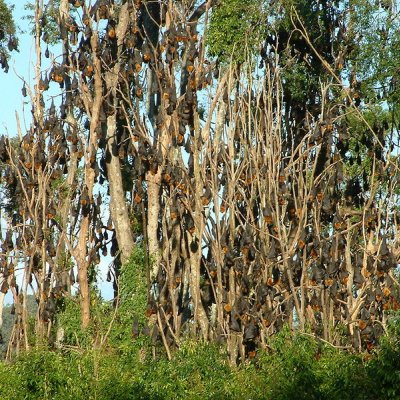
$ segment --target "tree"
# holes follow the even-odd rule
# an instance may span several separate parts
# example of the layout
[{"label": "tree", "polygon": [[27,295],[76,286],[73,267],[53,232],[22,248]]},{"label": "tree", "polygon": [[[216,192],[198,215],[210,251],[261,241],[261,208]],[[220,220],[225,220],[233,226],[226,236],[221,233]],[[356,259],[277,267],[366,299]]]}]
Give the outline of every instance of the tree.
[{"label": "tree", "polygon": [[[4,241],[8,259],[25,263],[25,287],[20,300],[15,289],[15,301],[22,303],[33,276],[39,307],[36,330],[39,338],[50,337],[64,297],[71,295],[71,275],[77,275],[82,328],[90,327],[91,291],[97,275],[94,268],[109,251],[114,260],[113,272],[117,306],[120,265],[126,265],[137,242],[144,244],[147,281],[147,315],[154,344],[161,342],[169,356],[186,335],[208,341],[226,342],[232,362],[255,357],[259,348],[267,348],[269,338],[287,325],[302,332],[306,330],[335,345],[371,351],[386,325],[388,311],[399,307],[398,281],[393,273],[398,262],[398,161],[392,155],[398,145],[396,65],[398,30],[394,5],[365,1],[309,1],[251,2],[248,10],[237,2],[97,1],[93,3],[61,0],[57,20],[63,54],[53,58],[47,71],[40,62],[51,17],[37,1],[35,15],[37,63],[35,89],[31,91],[34,121],[18,149],[5,142],[4,162],[9,164],[5,185],[18,210],[8,210],[11,225],[15,215],[14,235],[21,244],[13,254],[14,236]],[[48,89],[60,84],[60,104]],[[28,348],[26,321],[21,332]],[[235,31],[252,33],[248,41]],[[256,22],[264,21],[263,29],[252,29]]]}]

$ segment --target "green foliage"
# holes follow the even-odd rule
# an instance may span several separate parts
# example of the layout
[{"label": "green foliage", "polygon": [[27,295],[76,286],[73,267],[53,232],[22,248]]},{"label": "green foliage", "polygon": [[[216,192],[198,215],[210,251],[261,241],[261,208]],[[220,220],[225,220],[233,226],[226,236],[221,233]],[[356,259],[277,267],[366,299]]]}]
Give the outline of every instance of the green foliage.
[{"label": "green foliage", "polygon": [[[228,365],[225,350],[215,345],[190,341],[183,342],[170,361],[163,357],[156,359],[143,359],[132,352],[122,354],[111,342],[107,348],[97,349],[67,348],[57,351],[38,349],[22,355],[12,364],[0,363],[0,375],[8,378],[0,380],[0,398],[5,400],[34,399],[75,399],[203,399],[272,399],[365,400],[380,398],[398,399],[400,383],[400,318],[394,316],[389,327],[389,334],[382,339],[380,350],[368,355],[370,361],[365,361],[364,356],[326,346],[310,336],[285,329],[270,342],[268,351],[259,350],[255,362],[237,366]],[[135,348],[135,340],[131,340],[131,346]]]},{"label": "green foliage", "polygon": [[336,49],[337,43],[330,40],[329,33],[331,28],[333,12],[329,6],[320,7],[320,1],[310,0],[283,0],[271,5],[267,35],[267,40],[276,50],[279,55],[279,63],[282,69],[282,79],[286,102],[306,102],[311,105],[316,102],[320,91],[320,84],[330,79],[318,58],[297,29],[302,23],[315,49],[328,63],[332,62],[332,49]]},{"label": "green foliage", "polygon": [[285,91],[287,94],[287,98],[296,101],[303,101],[307,94],[316,90],[318,86],[318,81],[317,76],[309,73],[309,67],[303,62],[296,60],[290,60],[290,57],[284,55],[282,59],[284,66],[282,73],[282,79],[285,85]]},{"label": "green foliage", "polygon": [[[60,4],[60,0],[54,0],[47,3],[45,10],[44,16],[42,16],[41,24],[43,36],[42,37],[47,44],[51,45],[55,45],[59,42],[60,36],[60,31],[58,23],[58,16]],[[29,14],[25,17],[29,22],[31,26],[31,34],[34,35],[35,33],[35,19],[34,21],[35,6],[34,2],[28,2],[25,6],[25,10],[29,11]]]},{"label": "green foliage", "polygon": [[[46,400],[93,399],[98,398],[98,386],[102,379],[99,375],[106,365],[109,375],[112,370],[113,365],[109,365],[109,359],[93,351],[64,353],[47,351],[42,349],[37,349],[21,356],[15,364],[11,365],[4,364],[0,366],[1,372],[8,375],[8,382],[1,381],[0,386],[0,395],[3,400],[35,399]],[[113,398],[100,396],[100,398]]]},{"label": "green foliage", "polygon": [[9,380],[12,384],[7,385],[3,381],[0,387],[0,393],[2,398],[7,399],[24,399],[29,392],[33,399],[38,399],[41,392],[43,399],[51,399],[55,394],[60,383],[58,374],[54,373],[60,367],[62,358],[59,354],[47,352],[33,352],[22,355],[17,363],[12,367],[7,365],[3,365],[3,374],[7,374]]},{"label": "green foliage", "polygon": [[12,11],[14,7],[6,4],[4,0],[0,0],[0,64],[2,69],[7,73],[9,68],[7,60],[9,57],[9,52],[16,50],[18,51],[18,40],[16,36],[16,29],[14,20],[12,15]]},{"label": "green foliage", "polygon": [[129,260],[121,269],[121,274],[119,279],[120,307],[126,318],[130,318],[135,317],[139,318],[141,322],[144,322],[146,306],[147,304],[147,283],[145,267],[145,250],[141,247],[137,246],[133,251]]},{"label": "green foliage", "polygon": [[58,326],[61,326],[64,330],[64,342],[68,345],[74,346],[78,346],[84,348],[90,348],[92,344],[91,336],[93,331],[93,327],[91,326],[86,330],[81,330],[81,318],[80,307],[79,302],[77,296],[72,298],[63,298],[62,312],[58,312]]},{"label": "green foliage", "polygon": [[395,6],[393,9],[384,2],[378,2],[361,0],[353,1],[353,8],[352,13],[349,13],[349,35],[354,38],[354,45],[349,58],[353,70],[357,71],[357,79],[362,82],[361,89],[361,93],[371,101],[381,103],[386,100],[390,105],[396,108],[400,97],[400,92],[396,77],[398,73],[398,65],[397,61],[400,54],[400,43],[399,20],[395,14]]},{"label": "green foliage", "polygon": [[4,354],[5,355],[7,349],[7,345],[9,341],[14,323],[15,323],[15,315],[11,314],[12,308],[12,306],[8,305],[10,306],[5,306],[3,310],[3,323],[1,328],[1,332],[3,340],[3,342],[0,346],[0,350],[1,352],[0,356],[2,359]]},{"label": "green foliage", "polygon": [[234,398],[229,391],[229,382],[234,379],[233,373],[226,362],[226,356],[220,352],[217,347],[210,345],[188,341],[190,342],[184,342],[172,361],[162,359],[157,362],[151,361],[146,364],[147,367],[142,382],[144,392],[148,398],[157,399],[225,399]]},{"label": "green foliage", "polygon": [[0,19],[1,27],[0,32],[2,32],[2,36],[10,35],[14,35],[16,32],[15,24],[12,15],[12,10],[14,6],[10,6],[5,3],[4,0],[0,0]]},{"label": "green foliage", "polygon": [[329,400],[358,399],[370,399],[368,376],[361,356],[334,349],[330,346],[324,346],[322,342],[317,342],[313,337],[302,334],[294,334],[287,329],[276,336],[271,343],[271,352],[261,354],[258,365],[264,381],[267,398],[282,399],[294,398],[299,399],[325,399]]},{"label": "green foliage", "polygon": [[316,364],[316,376],[320,383],[319,387],[320,399],[326,399],[351,400],[364,399],[366,400],[370,398],[370,384],[363,361],[360,355],[356,355],[327,347],[322,353],[320,358]]},{"label": "green foliage", "polygon": [[91,319],[89,327],[85,329],[81,329],[81,313],[79,299],[79,292],[76,296],[59,299],[58,305],[57,322],[53,328],[55,336],[57,329],[62,328],[64,332],[63,345],[88,351],[99,346],[107,346],[124,357],[137,357],[139,349],[143,353],[148,346],[149,338],[141,335],[133,342],[132,337],[132,324],[134,320],[139,321],[141,331],[146,324],[145,313],[147,301],[147,287],[144,263],[144,250],[140,247],[135,247],[129,262],[122,266],[119,281],[119,296],[117,308],[114,308],[113,303],[104,301],[94,285],[91,289]]},{"label": "green foliage", "polygon": [[372,127],[383,124],[382,122],[387,115],[379,106],[372,106],[363,111],[361,115],[357,113],[349,111],[346,118],[346,123],[348,127],[349,137],[349,158],[345,159],[345,172],[348,177],[360,177],[364,174],[370,175],[373,161],[369,154],[369,152],[373,149],[372,145],[374,141],[374,135],[368,128],[365,123],[365,120]]},{"label": "green foliage", "polygon": [[315,341],[311,338],[299,335],[294,335],[287,329],[277,336],[271,344],[272,352],[261,356],[260,364],[266,381],[266,385],[269,389],[269,395],[271,398],[282,399],[294,398],[303,399],[317,399],[319,395],[319,385],[320,381],[315,372],[315,356],[317,349]]},{"label": "green foliage", "polygon": [[261,35],[265,29],[265,22],[266,18],[263,8],[263,2],[256,0],[248,0],[244,2],[239,0],[222,0],[214,9],[211,16],[211,21],[207,33],[207,39],[208,51],[210,56],[218,56],[219,61],[226,63],[231,62],[235,64],[245,62],[248,54],[254,54],[257,50],[262,39]]},{"label": "green foliage", "polygon": [[[132,332],[132,325],[134,321],[138,322],[141,331],[146,323],[145,313],[147,304],[147,282],[145,266],[145,250],[138,245],[133,251],[128,262],[122,266],[118,282],[119,288],[119,297],[118,310],[110,339],[113,344],[118,346],[120,350],[127,351],[132,347],[132,342],[131,338]],[[135,348],[145,345],[146,339],[142,335],[136,342]]]},{"label": "green foliage", "polygon": [[400,314],[396,313],[391,320],[388,327],[389,333],[381,339],[379,348],[376,357],[372,358],[367,367],[370,381],[375,381],[376,383],[373,387],[374,398],[396,399],[400,399]]}]

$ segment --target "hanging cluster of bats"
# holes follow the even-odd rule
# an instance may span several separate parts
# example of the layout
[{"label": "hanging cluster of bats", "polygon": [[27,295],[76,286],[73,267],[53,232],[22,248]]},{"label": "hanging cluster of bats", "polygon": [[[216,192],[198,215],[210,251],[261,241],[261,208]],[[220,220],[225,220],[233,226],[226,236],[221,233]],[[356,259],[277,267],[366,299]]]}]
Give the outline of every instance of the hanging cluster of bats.
[{"label": "hanging cluster of bats", "polygon": [[[148,303],[145,332],[168,348],[179,346],[180,338],[188,333],[228,344],[228,349],[240,359],[255,357],[258,348],[266,346],[269,336],[281,330],[284,325],[308,330],[332,344],[370,351],[383,331],[390,311],[399,309],[399,283],[395,274],[398,263],[397,230],[400,217],[394,207],[399,172],[386,153],[385,126],[366,127],[356,149],[350,147],[351,133],[339,106],[321,112],[321,104],[285,104],[283,111],[277,103],[278,77],[271,65],[278,50],[271,36],[261,52],[265,63],[263,85],[255,90],[248,81],[240,83],[241,68],[232,69],[221,90],[219,84],[224,76],[224,67],[206,59],[204,39],[199,33],[199,21],[208,11],[210,1],[196,8],[180,2],[126,1],[128,15],[119,15],[113,1],[99,0],[88,10],[84,1],[71,0],[71,13],[65,23],[68,53],[60,64],[55,57],[50,68],[42,73],[38,87],[42,100],[50,86],[61,87],[61,96],[44,107],[43,120],[35,121],[19,143],[2,136],[0,142],[2,212],[9,224],[1,239],[0,266],[3,294],[12,289],[15,302],[23,303],[15,277],[17,268],[23,269],[27,280],[43,303],[39,318],[56,324],[58,308],[76,282],[76,269],[69,253],[84,217],[89,217],[88,254],[91,265],[98,264],[108,253],[115,258],[115,269],[108,279],[118,279],[119,246],[113,222],[107,211],[107,190],[92,191],[83,184],[78,173],[66,184],[73,159],[91,166],[97,187],[106,188],[111,179],[107,167],[112,157],[118,158],[123,176],[123,187],[132,217],[141,223],[135,239],[147,247],[147,224],[155,206],[148,198],[148,176],[159,177],[158,231],[159,253],[156,266],[149,265]],[[95,142],[88,137],[90,118],[82,100],[82,91],[94,91],[96,57],[100,62],[102,75],[119,62],[117,102],[107,90],[105,82]],[[107,148],[107,116],[116,115],[115,147]],[[91,38],[97,22],[103,29],[99,32],[97,50],[93,53]],[[129,19],[123,40],[116,37],[123,17]],[[348,176],[348,161],[362,169],[361,175]],[[42,16],[42,30],[46,31],[46,15]],[[74,126],[67,117],[72,114],[78,123]],[[205,115],[200,115],[199,106],[205,104]],[[140,333],[136,320],[132,333]]]}]

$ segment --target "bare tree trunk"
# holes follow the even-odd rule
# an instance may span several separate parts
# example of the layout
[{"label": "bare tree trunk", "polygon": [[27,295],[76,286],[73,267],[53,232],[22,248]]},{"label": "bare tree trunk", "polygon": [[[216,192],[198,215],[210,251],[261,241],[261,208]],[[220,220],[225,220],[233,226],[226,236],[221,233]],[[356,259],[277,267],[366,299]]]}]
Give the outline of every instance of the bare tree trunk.
[{"label": "bare tree trunk", "polygon": [[124,192],[119,158],[115,151],[116,147],[115,139],[116,127],[116,117],[114,113],[113,115],[107,118],[107,134],[108,142],[107,146],[110,156],[110,160],[107,167],[109,179],[110,197],[110,210],[117,238],[119,251],[121,252],[121,260],[123,264],[127,262],[130,256],[134,246],[132,231],[126,200],[125,191]]},{"label": "bare tree trunk", "polygon": [[107,148],[110,159],[107,168],[108,172],[110,195],[110,209],[116,235],[122,263],[127,262],[134,246],[134,243],[128,210],[122,178],[120,161],[118,155],[116,139],[117,127],[116,117],[117,111],[117,90],[118,80],[121,69],[121,65],[120,61],[122,46],[129,22],[128,3],[121,6],[119,21],[116,30],[117,44],[118,48],[117,61],[111,71],[106,73],[105,80],[107,89],[114,103],[109,105],[113,108],[113,114],[107,117]]},{"label": "bare tree trunk", "polygon": [[148,251],[150,258],[150,264],[152,267],[150,277],[152,281],[157,275],[159,270],[160,256],[159,220],[160,208],[160,196],[161,174],[161,170],[159,170],[154,176],[149,170],[146,174],[148,207],[147,214],[147,229],[148,247]]}]

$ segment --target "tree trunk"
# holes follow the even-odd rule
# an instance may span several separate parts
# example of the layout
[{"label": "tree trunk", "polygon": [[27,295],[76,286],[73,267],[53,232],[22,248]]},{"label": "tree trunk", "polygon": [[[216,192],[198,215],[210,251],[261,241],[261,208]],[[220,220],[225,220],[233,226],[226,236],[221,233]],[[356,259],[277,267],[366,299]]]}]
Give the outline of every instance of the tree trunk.
[{"label": "tree trunk", "polygon": [[121,253],[121,260],[123,264],[127,262],[131,254],[134,244],[128,209],[126,202],[125,192],[123,188],[123,184],[120,163],[118,155],[116,155],[112,148],[116,148],[115,136],[116,130],[116,115],[114,114],[107,118],[107,146],[110,156],[110,160],[107,166],[109,180],[110,200],[110,210],[116,234],[119,249]]},{"label": "tree trunk", "polygon": [[[128,209],[123,184],[120,161],[118,155],[116,138],[117,128],[116,112],[117,102],[117,93],[118,79],[122,65],[117,61],[112,70],[106,74],[105,79],[107,88],[113,99],[113,114],[107,117],[107,149],[110,160],[107,166],[109,182],[110,198],[110,210],[116,234],[119,249],[121,253],[121,259],[122,263],[127,262],[131,254],[134,244]],[[117,60],[121,55],[121,50],[123,42],[128,26],[129,19],[128,6],[128,2],[121,7],[119,22],[116,29],[118,51]]]}]

